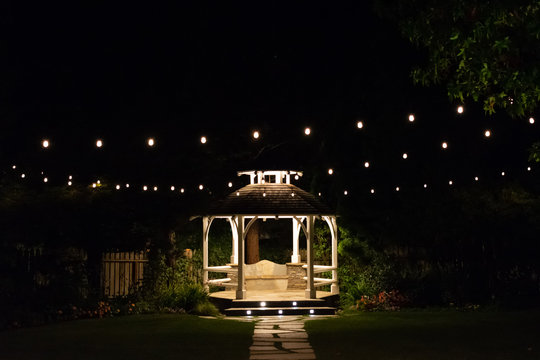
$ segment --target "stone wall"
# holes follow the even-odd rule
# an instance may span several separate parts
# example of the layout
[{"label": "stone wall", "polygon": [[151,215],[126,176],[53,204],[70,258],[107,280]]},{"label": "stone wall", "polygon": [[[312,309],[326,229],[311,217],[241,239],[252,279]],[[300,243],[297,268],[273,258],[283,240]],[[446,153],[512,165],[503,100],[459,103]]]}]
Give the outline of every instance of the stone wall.
[{"label": "stone wall", "polygon": [[303,268],[304,263],[286,263],[287,268],[288,282],[287,290],[305,290],[307,286],[307,281],[302,278],[307,277],[307,269]]}]

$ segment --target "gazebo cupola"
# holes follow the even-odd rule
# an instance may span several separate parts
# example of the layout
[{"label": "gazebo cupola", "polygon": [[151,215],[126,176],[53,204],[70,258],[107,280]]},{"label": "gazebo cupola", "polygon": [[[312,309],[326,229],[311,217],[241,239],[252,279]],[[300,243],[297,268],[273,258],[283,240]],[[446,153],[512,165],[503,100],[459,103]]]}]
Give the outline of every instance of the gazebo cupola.
[{"label": "gazebo cupola", "polygon": [[[296,179],[303,175],[302,172],[286,170],[255,170],[238,172],[239,176],[248,174],[251,183],[237,190],[212,206],[203,218],[203,277],[205,285],[213,284],[236,288],[236,299],[246,299],[246,280],[245,273],[246,267],[244,254],[246,235],[253,223],[259,219],[291,219],[293,228],[291,264],[295,264],[306,269],[305,283],[305,297],[309,299],[317,298],[315,288],[324,285],[331,285],[331,293],[335,294],[339,293],[337,281],[337,226],[335,214],[324,204],[312,194],[301,189],[291,183],[291,178]],[[213,220],[218,218],[227,219],[231,226],[232,240],[231,264],[220,266],[209,266],[208,261],[209,231]],[[325,221],[331,230],[331,237],[332,259],[330,265],[314,265],[313,247],[314,235],[314,225],[316,218]],[[301,231],[305,233],[307,258],[303,264],[299,251],[299,239]],[[208,272],[220,272],[229,274],[227,278],[209,280]],[[332,278],[317,278],[316,273],[332,272]]]}]

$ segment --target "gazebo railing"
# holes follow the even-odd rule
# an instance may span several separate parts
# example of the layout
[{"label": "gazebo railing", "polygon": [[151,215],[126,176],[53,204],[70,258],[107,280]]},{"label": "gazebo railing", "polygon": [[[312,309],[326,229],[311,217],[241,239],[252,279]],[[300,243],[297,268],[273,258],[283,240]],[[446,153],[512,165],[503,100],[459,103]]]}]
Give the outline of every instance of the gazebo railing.
[{"label": "gazebo railing", "polygon": [[[338,283],[338,281],[334,279],[315,277],[313,278],[314,286],[315,287],[320,287],[325,285],[329,285],[333,284]],[[337,270],[337,267],[329,265],[313,265],[313,272],[314,274],[318,274],[332,271]],[[303,268],[307,269],[307,265],[303,265]],[[307,280],[307,277],[303,277],[304,280]]]},{"label": "gazebo railing", "polygon": [[[204,271],[230,274],[233,273],[237,273],[237,267],[232,267],[228,265],[223,266],[211,266],[204,268]],[[232,283],[232,278],[226,277],[228,278],[212,279],[207,280],[206,285],[212,285],[228,287],[237,287],[238,283]]]}]

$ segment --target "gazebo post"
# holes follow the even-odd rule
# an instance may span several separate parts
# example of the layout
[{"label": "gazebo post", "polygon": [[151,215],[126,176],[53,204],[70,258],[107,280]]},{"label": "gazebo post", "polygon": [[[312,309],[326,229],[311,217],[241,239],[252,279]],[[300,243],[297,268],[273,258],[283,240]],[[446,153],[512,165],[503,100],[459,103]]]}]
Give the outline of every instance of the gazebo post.
[{"label": "gazebo post", "polygon": [[299,254],[299,238],[301,227],[301,225],[298,220],[294,217],[292,218],[293,232],[293,253],[291,257],[291,263],[295,263],[296,264],[301,262],[301,258]]},{"label": "gazebo post", "polygon": [[316,291],[314,285],[314,265],[313,267],[314,259],[313,252],[314,230],[314,215],[307,216],[307,230],[308,234],[306,234],[307,242],[307,287],[305,291],[305,297],[308,299],[316,299]]},{"label": "gazebo post", "polygon": [[232,239],[232,252],[230,260],[231,265],[232,264],[238,264],[238,254],[237,250],[238,244],[238,234],[237,227],[234,222],[233,217],[229,217],[228,219],[231,227]]},{"label": "gazebo post", "polygon": [[332,249],[332,279],[334,282],[331,286],[331,294],[339,294],[339,287],[337,282],[338,278],[337,268],[338,264],[338,251],[337,253],[338,229],[335,215],[331,217],[332,245],[331,244]]},{"label": "gazebo post", "polygon": [[209,290],[208,279],[208,237],[209,223],[209,219],[206,215],[203,218],[203,283],[204,287],[208,292]]},{"label": "gazebo post", "polygon": [[237,252],[238,260],[237,277],[238,285],[237,283],[236,299],[239,300],[245,299],[246,295],[246,291],[244,287],[245,276],[244,269],[244,261],[245,263],[244,254],[244,225],[244,216],[238,216],[237,219],[238,222],[237,227],[238,240],[237,243]]}]

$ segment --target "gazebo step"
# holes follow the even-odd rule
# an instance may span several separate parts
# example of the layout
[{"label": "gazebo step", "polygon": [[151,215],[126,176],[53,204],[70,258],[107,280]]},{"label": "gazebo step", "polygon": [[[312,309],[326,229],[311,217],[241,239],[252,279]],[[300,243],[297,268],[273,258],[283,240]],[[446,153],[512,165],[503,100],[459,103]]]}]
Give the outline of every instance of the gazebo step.
[{"label": "gazebo step", "polygon": [[230,316],[269,316],[292,315],[334,315],[336,312],[336,308],[330,307],[312,306],[314,307],[285,307],[281,308],[275,307],[248,307],[242,308],[238,307],[225,309],[225,315]]},{"label": "gazebo step", "polygon": [[269,308],[310,307],[321,307],[326,305],[326,301],[322,299],[307,299],[305,300],[272,300],[268,301],[260,300],[256,301],[252,300],[233,300],[230,306],[232,308],[262,308],[260,307]]}]

